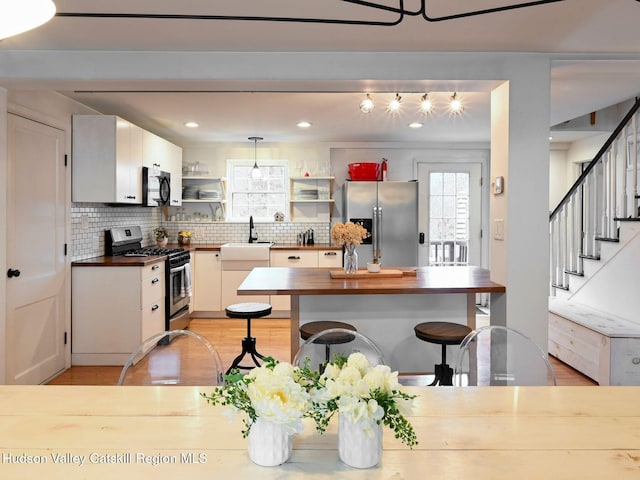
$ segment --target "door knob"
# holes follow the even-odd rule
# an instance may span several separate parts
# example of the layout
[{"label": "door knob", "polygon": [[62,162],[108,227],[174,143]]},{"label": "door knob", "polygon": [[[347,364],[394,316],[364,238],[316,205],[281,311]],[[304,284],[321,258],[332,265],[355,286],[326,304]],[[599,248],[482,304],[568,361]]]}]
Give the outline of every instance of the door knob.
[{"label": "door knob", "polygon": [[7,274],[8,278],[17,277],[19,277],[21,272],[20,271],[20,270],[10,268],[7,272]]}]

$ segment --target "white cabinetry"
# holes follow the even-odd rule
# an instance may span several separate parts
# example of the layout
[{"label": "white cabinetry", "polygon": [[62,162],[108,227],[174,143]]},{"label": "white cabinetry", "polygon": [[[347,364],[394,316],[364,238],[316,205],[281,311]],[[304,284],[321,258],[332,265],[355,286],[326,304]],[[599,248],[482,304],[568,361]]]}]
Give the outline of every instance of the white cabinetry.
[{"label": "white cabinetry", "polygon": [[165,330],[165,299],[164,262],[160,261],[143,267],[133,266],[88,266],[72,267],[72,365],[123,365],[130,354],[143,340]]},{"label": "white cabinetry", "polygon": [[292,222],[299,218],[315,221],[330,221],[334,201],[332,197],[333,185],[334,177],[290,177],[290,218]]},{"label": "white cabinetry", "polygon": [[72,201],[77,202],[118,203],[140,204],[142,200],[142,184],[141,179],[143,130],[127,121],[113,115],[73,115],[72,183]]},{"label": "white cabinetry", "polygon": [[142,146],[142,164],[147,167],[169,172],[171,176],[171,189],[170,206],[180,206],[182,203],[182,148],[148,131],[143,131]]},{"label": "white cabinetry", "polygon": [[318,267],[341,268],[342,266],[342,250],[317,250],[318,260]]},{"label": "white cabinetry", "polygon": [[[270,253],[270,267],[277,267],[300,268],[333,267],[341,267],[342,262],[339,250],[306,250],[302,249],[294,250],[274,250],[272,249]],[[290,310],[290,296],[286,295],[275,295],[270,297],[273,310]]]},{"label": "white cabinetry", "polygon": [[222,310],[221,299],[221,260],[219,251],[196,251],[194,257],[194,286],[193,309],[196,311],[218,311]]}]

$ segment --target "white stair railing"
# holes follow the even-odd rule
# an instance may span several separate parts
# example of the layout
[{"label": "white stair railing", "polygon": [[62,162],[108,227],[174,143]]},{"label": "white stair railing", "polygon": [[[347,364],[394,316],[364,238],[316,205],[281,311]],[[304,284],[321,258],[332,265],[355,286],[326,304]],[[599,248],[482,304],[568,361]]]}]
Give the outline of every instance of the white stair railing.
[{"label": "white stair railing", "polygon": [[568,289],[568,275],[583,275],[583,258],[599,258],[600,252],[599,245],[601,241],[618,241],[618,223],[620,218],[639,218],[638,173],[638,158],[639,140],[638,135],[640,98],[627,114],[555,209],[550,216],[550,275],[551,283],[550,294],[554,295],[557,288]]}]

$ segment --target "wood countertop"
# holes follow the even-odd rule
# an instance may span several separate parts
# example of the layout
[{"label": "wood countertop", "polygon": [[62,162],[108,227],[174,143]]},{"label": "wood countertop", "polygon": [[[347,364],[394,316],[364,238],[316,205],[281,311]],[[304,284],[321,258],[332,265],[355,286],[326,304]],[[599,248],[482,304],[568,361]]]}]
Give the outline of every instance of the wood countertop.
[{"label": "wood countertop", "polygon": [[155,263],[166,261],[166,256],[162,256],[130,257],[120,255],[118,256],[105,256],[97,257],[81,260],[72,261],[72,267],[133,267],[143,267]]},{"label": "wood countertop", "polygon": [[477,267],[467,266],[443,267],[419,267],[415,276],[406,276],[394,278],[332,279],[330,274],[331,268],[254,268],[238,288],[238,295],[342,295],[365,294],[427,294],[450,293],[506,293],[506,287],[490,280],[490,271]]},{"label": "wood countertop", "polygon": [[[165,260],[166,256],[130,257],[120,256],[102,256],[86,259],[73,261],[71,265],[75,267],[90,266],[103,266],[107,267],[120,266],[143,266]],[[312,246],[307,245],[289,244],[283,243],[281,244],[275,244],[271,246],[271,250],[342,250],[341,246],[326,244],[316,244]],[[192,252],[201,251],[219,251],[223,244],[218,243],[206,244],[193,244],[186,246],[176,244],[168,244],[166,248],[184,248]]]},{"label": "wood countertop", "polygon": [[[182,477],[193,479],[231,478],[288,479],[311,478],[352,479],[410,479],[426,477],[442,480],[570,479],[597,480],[608,478],[619,480],[636,479],[640,477],[640,447],[638,436],[640,425],[640,387],[406,387],[408,393],[417,394],[414,410],[408,418],[415,429],[419,443],[412,451],[400,443],[388,429],[384,428],[382,461],[378,467],[360,470],[348,467],[337,458],[337,419],[331,421],[325,435],[317,434],[310,419],[304,419],[304,433],[293,436],[293,455],[287,463],[274,467],[259,467],[248,460],[246,439],[241,437],[241,414],[230,423],[223,407],[211,407],[198,394],[211,391],[211,387],[25,386],[0,386],[0,470],[6,479],[142,479],[171,480]],[[27,458],[40,460],[28,463]]]}]

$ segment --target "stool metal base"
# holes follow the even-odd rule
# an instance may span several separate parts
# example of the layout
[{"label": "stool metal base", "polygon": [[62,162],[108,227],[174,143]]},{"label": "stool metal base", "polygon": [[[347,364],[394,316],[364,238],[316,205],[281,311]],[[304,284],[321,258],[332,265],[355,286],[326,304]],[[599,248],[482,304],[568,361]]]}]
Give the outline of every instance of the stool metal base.
[{"label": "stool metal base", "polygon": [[436,385],[445,386],[453,386],[453,369],[447,364],[437,364],[434,366],[435,372],[435,377],[432,383],[427,386],[438,386]]},{"label": "stool metal base", "polygon": [[[228,375],[232,369],[246,370],[250,370],[261,365],[258,359],[264,359],[263,355],[257,352],[256,347],[256,337],[245,337],[242,341],[242,352],[233,361],[226,373]],[[240,364],[247,354],[253,361],[254,365],[246,366]]]}]

